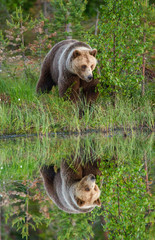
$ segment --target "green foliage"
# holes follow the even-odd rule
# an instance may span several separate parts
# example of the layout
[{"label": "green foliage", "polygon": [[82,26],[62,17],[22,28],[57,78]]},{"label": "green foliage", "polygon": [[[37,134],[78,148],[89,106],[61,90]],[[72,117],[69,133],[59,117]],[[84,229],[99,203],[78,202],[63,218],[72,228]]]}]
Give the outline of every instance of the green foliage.
[{"label": "green foliage", "polygon": [[98,28],[98,33],[96,36],[92,35],[92,37],[88,38],[89,43],[97,48],[98,50],[99,70],[96,76],[100,79],[100,86],[99,88],[100,92],[106,95],[110,93],[119,93],[122,95],[134,94],[134,92],[139,86],[140,82],[142,79],[140,72],[142,61],[142,54],[144,50],[144,47],[140,38],[142,35],[142,29],[140,25],[141,7],[139,1],[119,1],[109,0],[104,2],[106,3],[100,7],[100,12]]},{"label": "green foliage", "polygon": [[[23,11],[21,7],[16,9],[16,11],[10,18],[7,22],[7,30],[5,30],[5,35],[1,30],[0,35],[0,60],[2,63],[3,71],[5,71],[9,77],[10,77],[14,80],[18,78],[19,75],[23,79],[23,83],[27,84],[29,78],[29,83],[36,82],[38,78],[40,67],[42,63],[42,60],[45,54],[52,47],[51,43],[51,39],[54,35],[44,34],[45,28],[44,29],[45,21],[45,17],[41,14],[39,19],[33,21],[29,16],[25,17],[23,15]],[[26,37],[31,31],[32,35],[33,33],[32,42],[28,42]]]},{"label": "green foliage", "polygon": [[[106,170],[103,171],[105,185],[104,183],[102,188],[104,192],[102,200],[105,206],[104,211],[105,220],[107,223],[103,230],[110,231],[110,238],[108,239],[113,239],[114,234],[116,239],[144,239],[145,233],[145,225],[143,213],[147,210],[148,203],[147,199],[143,195],[144,190],[145,192],[145,187],[144,183],[140,179],[139,172],[143,165],[138,163],[137,159],[132,159],[134,166],[131,161],[126,163],[121,161],[117,163],[110,163],[111,172],[105,169],[105,163],[102,167]],[[115,164],[117,164],[117,168],[115,170]],[[142,176],[145,174],[141,171]],[[113,229],[115,229],[115,233],[113,233]],[[111,174],[113,176],[111,179]],[[136,189],[134,188],[136,184]],[[129,161],[129,159],[126,160]]]},{"label": "green foliage", "polygon": [[96,17],[96,12],[100,5],[105,3],[104,2],[103,0],[88,0],[88,2],[86,6],[86,9],[85,14],[88,15],[89,19],[90,17],[92,21],[92,17]]},{"label": "green foliage", "polygon": [[[34,22],[29,20],[29,16],[25,17],[23,17],[23,11],[20,6],[20,8],[16,9],[16,11],[14,15],[12,15],[9,21],[7,19],[7,24],[8,28],[5,32],[5,38],[1,32],[1,36],[6,40],[5,41],[1,41],[1,46],[0,44],[1,49],[0,56],[2,62],[7,71],[9,71],[8,63],[20,62],[18,61],[22,60],[23,62],[24,74],[26,78],[26,52],[28,48],[25,43],[25,34],[29,31],[34,27]],[[14,80],[16,78],[16,74],[12,71],[9,73],[11,74]]]},{"label": "green foliage", "polygon": [[16,7],[17,9],[20,5],[24,10],[24,14],[27,14],[29,10],[34,4],[35,0],[30,0],[32,1],[26,0],[21,0],[23,1],[17,0],[1,0],[1,2],[2,6],[6,6],[7,10],[11,13],[15,12],[16,11]]},{"label": "green foliage", "polygon": [[68,1],[56,0],[51,0],[51,4],[54,9],[54,21],[52,21],[53,28],[51,29],[55,29],[56,33],[57,33],[56,37],[57,41],[63,40],[68,37],[71,37],[81,39],[84,32],[84,30],[82,27],[83,13],[85,10],[87,2],[87,0],[78,0],[80,1],[72,0]]},{"label": "green foliage", "polygon": [[153,57],[154,52],[153,54],[154,36],[154,31],[155,13],[154,8],[150,5],[149,5],[148,1],[145,1],[141,0],[142,7],[140,20],[141,26],[143,30],[143,34],[144,50],[145,57],[147,62],[146,61],[146,66],[152,68],[154,67],[153,62],[151,59],[151,57]]},{"label": "green foliage", "polygon": [[31,50],[31,55],[35,57],[36,58],[37,56],[40,62],[40,66],[42,64],[42,60],[49,50],[50,49],[51,49],[55,42],[55,36],[57,35],[56,30],[52,25],[51,20],[43,15],[42,11],[38,17],[39,18],[34,20],[33,36],[34,38],[33,42],[29,42],[29,45],[28,45],[30,52]]},{"label": "green foliage", "polygon": [[[144,219],[144,215],[148,210],[148,203],[149,194],[143,194],[146,190],[146,186],[144,180],[147,173],[144,170],[143,154],[146,154],[148,159],[150,159],[150,152],[147,147],[145,152],[142,150],[146,143],[145,139],[143,143],[138,140],[136,149],[134,139],[127,139],[124,141],[117,143],[116,141],[113,150],[105,147],[104,155],[103,159],[107,161],[102,161],[100,168],[102,172],[102,176],[101,178],[103,182],[101,199],[102,197],[103,206],[102,213],[96,209],[96,214],[92,215],[94,216],[94,222],[97,216],[104,216],[104,223],[103,228],[105,232],[108,232],[109,239],[148,239],[148,234],[146,231],[147,218]],[[151,137],[149,146],[153,144]],[[141,148],[138,148],[139,144],[140,144]]]}]

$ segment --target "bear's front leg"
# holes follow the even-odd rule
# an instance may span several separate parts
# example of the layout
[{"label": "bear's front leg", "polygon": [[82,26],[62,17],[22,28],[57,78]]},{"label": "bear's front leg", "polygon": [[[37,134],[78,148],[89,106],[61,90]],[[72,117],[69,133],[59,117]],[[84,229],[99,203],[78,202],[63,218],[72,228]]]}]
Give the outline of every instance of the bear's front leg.
[{"label": "bear's front leg", "polygon": [[86,100],[88,104],[92,104],[90,103],[95,102],[99,94],[98,89],[97,91],[96,87],[93,87],[87,91],[86,94]]},{"label": "bear's front leg", "polygon": [[59,79],[58,83],[59,95],[60,97],[64,97],[69,99],[75,103],[79,100],[79,96],[80,80],[76,78],[78,77],[73,78],[72,76],[72,79],[67,81],[64,79],[59,80],[61,79]]},{"label": "bear's front leg", "polygon": [[87,104],[91,105],[92,102],[95,102],[99,94],[98,87],[97,89],[98,80],[94,80],[93,82],[89,83],[89,84],[84,86],[83,89],[83,93],[86,100]]},{"label": "bear's front leg", "polygon": [[[73,182],[79,180],[83,179],[82,178],[82,166],[80,164],[73,162],[75,161],[71,162],[67,162],[64,158],[61,162],[61,174],[66,181],[66,182],[70,183],[68,182]],[[71,158],[74,159],[74,156]]]}]

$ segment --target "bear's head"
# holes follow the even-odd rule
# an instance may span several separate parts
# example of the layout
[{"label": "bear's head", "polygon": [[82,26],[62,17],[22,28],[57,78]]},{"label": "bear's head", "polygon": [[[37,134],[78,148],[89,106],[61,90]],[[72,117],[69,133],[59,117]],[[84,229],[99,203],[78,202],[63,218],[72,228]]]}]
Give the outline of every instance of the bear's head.
[{"label": "bear's head", "polygon": [[100,196],[100,191],[97,185],[96,184],[96,180],[94,175],[93,174],[89,174],[81,179],[81,181],[77,182],[74,187],[74,198],[78,207],[83,208],[88,208],[97,206],[101,206],[101,202],[99,198]]},{"label": "bear's head", "polygon": [[80,77],[80,79],[85,80],[87,82],[89,82],[93,80],[93,75],[92,73],[96,66],[97,62],[96,57],[97,51],[96,49],[90,50],[77,49],[73,51],[70,64],[72,72]]}]

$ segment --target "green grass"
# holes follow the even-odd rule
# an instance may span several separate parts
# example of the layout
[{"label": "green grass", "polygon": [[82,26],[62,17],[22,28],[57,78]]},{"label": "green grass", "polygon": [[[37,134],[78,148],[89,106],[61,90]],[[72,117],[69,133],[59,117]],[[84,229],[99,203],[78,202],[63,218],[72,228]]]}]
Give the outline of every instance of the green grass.
[{"label": "green grass", "polygon": [[111,131],[117,128],[125,130],[137,128],[141,127],[141,128],[145,127],[152,130],[154,126],[153,109],[152,111],[153,106],[152,102],[143,98],[130,99],[125,97],[117,99],[116,106],[113,106],[110,100],[104,99],[101,95],[95,104],[93,104],[91,109],[86,106],[82,106],[85,115],[80,119],[79,116],[79,108],[70,101],[66,101],[58,96],[58,92],[57,88],[53,88],[52,93],[39,96],[36,95],[35,88],[38,76],[36,73],[35,80],[31,78],[26,79],[22,73],[11,76],[9,76],[5,73],[0,73],[0,135],[7,134],[35,133],[40,134],[46,134],[50,132],[82,132],[86,130],[98,129],[104,131]]}]

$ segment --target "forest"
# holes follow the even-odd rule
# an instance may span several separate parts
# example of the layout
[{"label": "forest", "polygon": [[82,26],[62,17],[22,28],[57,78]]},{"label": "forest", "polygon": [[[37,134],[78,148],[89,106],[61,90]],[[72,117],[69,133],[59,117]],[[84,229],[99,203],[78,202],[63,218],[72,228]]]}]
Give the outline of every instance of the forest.
[{"label": "forest", "polygon": [[[80,240],[84,239],[97,240],[153,240],[155,234],[153,222],[154,214],[154,164],[153,160],[154,126],[154,86],[155,70],[154,39],[155,13],[153,0],[21,0],[0,0],[0,153],[0,240],[51,240],[55,239],[66,240]],[[94,71],[94,78],[99,81],[97,86],[99,93],[97,100],[91,106],[80,99],[77,105],[67,99],[59,97],[58,88],[53,86],[51,93],[38,95],[35,90],[40,74],[42,64],[46,55],[55,44],[65,39],[76,39],[90,45],[93,49],[97,49],[97,65]],[[71,163],[78,159],[83,163],[91,159],[101,159],[100,169],[102,173],[96,180],[101,189],[101,208],[95,208],[91,213],[77,214],[68,214],[59,210],[49,199],[45,192],[40,175],[40,167],[45,164],[53,164],[57,172],[62,161],[66,159]]]}]

